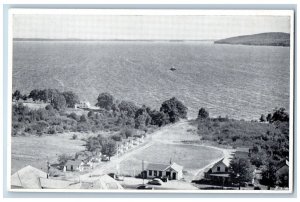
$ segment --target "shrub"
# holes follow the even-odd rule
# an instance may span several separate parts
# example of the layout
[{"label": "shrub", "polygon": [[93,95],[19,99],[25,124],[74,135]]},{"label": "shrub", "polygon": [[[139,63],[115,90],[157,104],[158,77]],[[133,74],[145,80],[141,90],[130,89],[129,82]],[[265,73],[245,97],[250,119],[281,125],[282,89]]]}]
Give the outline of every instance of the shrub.
[{"label": "shrub", "polygon": [[121,141],[122,140],[122,136],[120,135],[113,135],[112,137],[111,135],[111,139],[113,139],[115,141]]},{"label": "shrub", "polygon": [[48,134],[56,134],[56,128],[53,126],[48,129]]}]

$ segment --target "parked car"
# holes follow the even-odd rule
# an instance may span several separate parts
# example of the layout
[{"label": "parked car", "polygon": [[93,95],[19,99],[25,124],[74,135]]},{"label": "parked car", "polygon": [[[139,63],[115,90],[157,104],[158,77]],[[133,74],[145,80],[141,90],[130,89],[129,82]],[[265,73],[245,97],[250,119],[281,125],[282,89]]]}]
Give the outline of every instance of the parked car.
[{"label": "parked car", "polygon": [[152,187],[142,184],[143,185],[139,185],[138,184],[137,189],[154,189]]},{"label": "parked car", "polygon": [[163,184],[162,180],[161,180],[157,178],[154,179],[148,182],[148,184],[157,185],[162,185]]},{"label": "parked car", "polygon": [[254,190],[261,190],[261,187],[257,186],[256,187],[255,185]]},{"label": "parked car", "polygon": [[167,176],[162,177],[158,178],[163,181],[161,182],[168,182],[168,180],[169,180]]}]

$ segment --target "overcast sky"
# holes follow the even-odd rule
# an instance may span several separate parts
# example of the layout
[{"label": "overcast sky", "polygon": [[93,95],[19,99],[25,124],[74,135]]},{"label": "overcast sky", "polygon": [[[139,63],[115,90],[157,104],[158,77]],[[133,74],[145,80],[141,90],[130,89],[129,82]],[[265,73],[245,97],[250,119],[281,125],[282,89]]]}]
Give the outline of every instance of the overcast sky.
[{"label": "overcast sky", "polygon": [[13,16],[13,38],[39,38],[62,39],[68,38],[89,39],[128,39],[132,40],[137,39],[171,39],[194,40],[217,39],[225,38],[235,36],[268,32],[284,32],[289,33],[290,28],[289,17],[281,16],[148,16],[136,16],[82,15],[45,15],[18,14]]}]

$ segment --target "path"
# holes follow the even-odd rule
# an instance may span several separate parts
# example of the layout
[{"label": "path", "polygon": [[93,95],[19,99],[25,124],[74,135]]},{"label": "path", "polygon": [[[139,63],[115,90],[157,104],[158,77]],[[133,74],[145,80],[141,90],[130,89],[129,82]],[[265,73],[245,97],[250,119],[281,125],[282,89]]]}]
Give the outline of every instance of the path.
[{"label": "path", "polygon": [[[186,120],[182,120],[174,124],[165,126],[161,128],[157,131],[149,135],[146,140],[143,144],[132,149],[121,156],[117,157],[117,156],[112,157],[111,160],[94,169],[91,173],[86,174],[82,176],[82,178],[87,177],[91,175],[99,175],[103,174],[108,173],[116,168],[118,164],[127,159],[129,159],[136,154],[149,147],[156,143],[186,145],[185,143],[182,143],[182,141],[199,142],[200,138],[196,131],[196,127],[190,124],[190,121]],[[233,150],[220,148],[206,145],[204,144],[198,144],[188,144],[194,146],[199,146],[203,147],[203,146],[219,150],[223,152],[222,158],[215,160],[203,168],[199,169],[193,179],[199,179],[203,175],[203,171],[208,167],[212,165],[224,157],[224,161],[229,161],[231,157]]]}]

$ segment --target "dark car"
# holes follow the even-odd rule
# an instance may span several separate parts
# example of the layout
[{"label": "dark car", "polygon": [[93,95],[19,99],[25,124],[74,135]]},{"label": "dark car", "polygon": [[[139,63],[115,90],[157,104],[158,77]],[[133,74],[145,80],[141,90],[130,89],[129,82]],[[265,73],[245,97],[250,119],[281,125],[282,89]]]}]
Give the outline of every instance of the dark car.
[{"label": "dark car", "polygon": [[256,187],[255,185],[254,190],[261,190],[261,187],[257,186]]},{"label": "dark car", "polygon": [[162,180],[155,178],[157,179],[154,179],[148,182],[148,184],[155,185],[162,185],[163,184]]},{"label": "dark car", "polygon": [[137,186],[137,189],[152,189],[152,187],[145,185],[141,185]]},{"label": "dark car", "polygon": [[164,176],[166,177],[161,177],[160,179],[164,182],[168,182],[168,177]]}]

